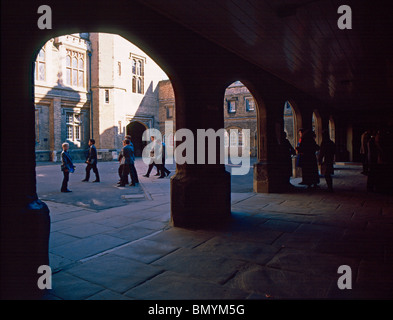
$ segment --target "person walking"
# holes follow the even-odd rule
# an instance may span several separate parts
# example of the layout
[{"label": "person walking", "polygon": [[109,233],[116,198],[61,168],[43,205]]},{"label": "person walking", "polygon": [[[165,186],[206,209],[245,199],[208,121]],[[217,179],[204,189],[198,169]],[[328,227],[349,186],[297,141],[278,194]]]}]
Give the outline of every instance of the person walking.
[{"label": "person walking", "polygon": [[[303,134],[306,131],[302,128],[301,127],[298,131],[299,136],[299,140],[295,149],[296,149],[297,154],[296,159],[296,167],[301,169],[300,170],[302,171],[302,153],[298,151],[300,150],[298,149],[301,143]],[[305,185],[305,183],[303,180],[303,174],[302,177],[302,181],[298,183],[300,184],[298,185]]]},{"label": "person walking", "polygon": [[[158,178],[165,178],[165,176],[169,176],[171,172],[165,167],[166,153],[166,149],[165,144],[163,141],[161,144],[161,148],[159,152],[162,154],[162,161],[160,165],[158,165],[160,174],[160,177]],[[160,140],[157,140],[158,145],[160,142]]]},{"label": "person walking", "polygon": [[68,151],[69,147],[69,143],[63,143],[62,146],[63,152],[62,150],[61,157],[62,160],[61,169],[63,173],[63,179],[61,188],[61,192],[66,193],[72,192],[72,191],[68,189],[69,176],[70,172],[73,173],[75,169],[75,166],[74,166],[70,155]]},{"label": "person walking", "polygon": [[97,155],[97,151],[95,145],[95,140],[93,139],[89,139],[89,143],[88,141],[89,147],[88,156],[86,161],[87,165],[86,168],[86,172],[85,179],[81,181],[84,182],[88,182],[90,177],[90,174],[91,168],[95,174],[96,178],[97,179],[92,182],[100,182],[100,178],[99,173],[97,167],[97,159],[98,161]]},{"label": "person walking", "polygon": [[361,174],[368,175],[369,168],[368,167],[368,143],[370,139],[370,130],[366,130],[361,136],[361,143],[360,150],[361,158],[363,166],[363,170],[361,173]]},{"label": "person walking", "polygon": [[334,168],[333,164],[334,164],[335,151],[336,147],[334,142],[330,139],[329,132],[325,131],[323,133],[321,145],[320,150],[318,157],[318,161],[321,166],[321,173],[325,178],[329,192],[333,192],[333,183],[332,176],[334,172]]},{"label": "person walking", "polygon": [[143,176],[148,178],[154,166],[155,166],[157,170],[157,174],[155,175],[160,175],[160,168],[159,164],[157,164],[158,161],[157,160],[159,157],[159,146],[156,141],[154,136],[151,136],[151,148],[149,156],[150,156],[150,160],[147,173],[144,175]]},{"label": "person walking", "polygon": [[317,187],[320,181],[319,176],[318,169],[318,165],[316,156],[316,152],[320,149],[314,138],[314,131],[307,131],[303,133],[301,141],[297,149],[300,154],[301,154],[302,170],[303,183],[309,187],[307,188],[311,188],[311,186]]},{"label": "person walking", "polygon": [[[121,184],[122,180],[122,176],[124,163],[123,152],[123,148],[119,153],[118,159],[119,163],[118,174],[119,176],[119,180],[118,184]],[[131,137],[130,135],[126,135],[125,138],[125,140],[127,140],[131,141]],[[128,184],[128,178],[127,176],[126,184]],[[124,147],[124,144],[123,145]]]},{"label": "person walking", "polygon": [[122,177],[121,182],[119,186],[124,187],[128,181],[128,174],[131,174],[131,182],[130,186],[135,186],[139,182],[135,166],[135,161],[134,148],[130,140],[124,140],[123,143],[123,147],[122,151],[123,157],[122,161],[124,162],[123,165]]}]

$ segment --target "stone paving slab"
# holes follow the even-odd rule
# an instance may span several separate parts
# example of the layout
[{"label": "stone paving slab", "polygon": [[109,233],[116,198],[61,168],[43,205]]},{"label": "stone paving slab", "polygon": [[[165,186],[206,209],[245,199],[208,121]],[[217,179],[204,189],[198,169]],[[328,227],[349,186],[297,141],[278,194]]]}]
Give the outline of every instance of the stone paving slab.
[{"label": "stone paving slab", "polygon": [[117,255],[131,259],[148,264],[159,259],[168,254],[179,248],[164,242],[160,243],[154,241],[144,240],[139,240],[112,252],[112,254]]},{"label": "stone paving slab", "polygon": [[247,265],[244,269],[239,271],[236,276],[227,283],[226,286],[248,292],[252,292],[251,299],[321,299],[326,298],[330,286],[333,280],[322,276],[319,277],[311,274],[301,273],[285,270],[270,268],[263,266],[253,264]]},{"label": "stone paving slab", "polygon": [[134,260],[111,254],[106,254],[88,261],[80,265],[77,265],[67,270],[67,272],[79,278],[119,293],[123,293],[137,285],[144,282],[165,270],[157,266],[145,264]]},{"label": "stone paving slab", "polygon": [[150,280],[137,287],[126,292],[125,295],[132,298],[140,300],[192,300],[196,299],[201,300],[218,300],[216,299],[235,300],[244,299],[248,296],[247,292],[204,280],[187,275],[171,271],[167,271]]},{"label": "stone paving slab", "polygon": [[87,238],[81,239],[64,244],[51,249],[51,253],[57,254],[57,255],[68,259],[77,261],[94,255],[98,253],[102,252],[120,245],[126,243],[127,241],[118,237],[114,237],[106,234],[99,234]]},{"label": "stone paving slab", "polygon": [[344,265],[351,266],[352,270],[356,270],[359,264],[358,260],[352,258],[330,254],[325,254],[290,248],[283,248],[265,265],[268,267],[278,269],[310,274],[315,276],[337,278],[337,270],[339,266]]},{"label": "stone paving slab", "polygon": [[88,281],[81,279],[70,274],[66,272],[60,272],[62,273],[57,273],[52,276],[52,285],[53,289],[49,292],[51,296],[59,297],[66,300],[83,300],[105,289],[103,287]]},{"label": "stone paving slab", "polygon": [[235,274],[240,266],[245,264],[244,261],[235,259],[231,257],[230,259],[222,256],[211,254],[206,251],[199,251],[186,248],[181,248],[154,262],[153,265],[161,267],[166,270],[187,274],[191,276],[215,282],[221,284],[225,282]]},{"label": "stone paving slab", "polygon": [[217,256],[228,257],[232,259],[242,260],[251,262],[255,262],[259,264],[265,264],[279,251],[280,247],[262,244],[258,242],[244,241],[237,241],[230,237],[222,236],[217,236],[196,247],[195,250],[203,254],[209,254]]}]

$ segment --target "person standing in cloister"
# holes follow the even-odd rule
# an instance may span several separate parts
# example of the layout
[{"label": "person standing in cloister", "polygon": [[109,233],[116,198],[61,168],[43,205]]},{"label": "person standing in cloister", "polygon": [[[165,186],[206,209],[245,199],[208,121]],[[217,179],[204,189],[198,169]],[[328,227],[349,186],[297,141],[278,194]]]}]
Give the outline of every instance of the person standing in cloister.
[{"label": "person standing in cloister", "polygon": [[303,184],[307,185],[310,189],[312,186],[317,187],[320,181],[319,177],[317,160],[316,153],[320,148],[315,141],[314,135],[315,135],[313,131],[310,130],[303,133],[301,141],[297,149],[301,156],[302,174],[303,180]]}]

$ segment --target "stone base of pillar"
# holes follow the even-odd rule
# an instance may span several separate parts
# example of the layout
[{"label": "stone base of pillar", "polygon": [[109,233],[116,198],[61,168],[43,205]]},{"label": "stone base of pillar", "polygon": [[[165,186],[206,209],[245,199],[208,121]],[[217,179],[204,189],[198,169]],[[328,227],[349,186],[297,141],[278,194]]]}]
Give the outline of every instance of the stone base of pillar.
[{"label": "stone base of pillar", "polygon": [[282,173],[285,171],[278,163],[270,163],[262,161],[254,164],[253,189],[257,193],[278,193],[282,192],[287,191],[288,186]]},{"label": "stone base of pillar", "polygon": [[38,287],[38,279],[42,275],[38,273],[38,267],[42,265],[49,265],[49,259],[48,252],[49,244],[50,222],[49,210],[46,204],[37,199],[29,203],[24,209],[10,207],[1,209],[5,211],[2,220],[2,226],[1,230],[2,238],[2,246],[1,259],[2,263],[1,278],[1,299],[12,300],[23,300],[40,299],[45,292]]},{"label": "stone base of pillar", "polygon": [[173,226],[177,227],[194,228],[214,228],[229,220],[231,215],[231,181],[230,174],[222,167],[216,168],[201,167],[196,164],[193,168],[181,169],[171,179],[171,219]]}]

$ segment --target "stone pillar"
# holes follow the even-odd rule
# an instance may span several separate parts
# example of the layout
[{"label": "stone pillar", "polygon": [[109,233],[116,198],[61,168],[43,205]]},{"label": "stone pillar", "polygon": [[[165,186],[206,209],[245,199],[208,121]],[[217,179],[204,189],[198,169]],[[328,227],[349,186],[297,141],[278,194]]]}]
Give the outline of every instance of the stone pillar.
[{"label": "stone pillar", "polygon": [[213,227],[221,224],[230,217],[230,196],[231,192],[230,175],[225,169],[225,165],[219,163],[219,147],[216,148],[216,158],[217,164],[196,164],[198,153],[196,138],[198,129],[209,129],[218,130],[224,128],[223,107],[223,97],[220,91],[214,93],[214,85],[203,84],[196,87],[194,83],[188,85],[184,83],[181,85],[187,89],[181,92],[176,91],[176,130],[184,128],[191,130],[194,136],[194,163],[177,164],[176,174],[171,179],[171,219],[174,226],[195,228],[202,227]]},{"label": "stone pillar", "polygon": [[[1,190],[2,194],[1,207],[1,270],[0,299],[30,299],[39,298],[43,292],[36,284],[39,276],[37,272],[39,265],[49,265],[48,249],[50,226],[49,210],[46,204],[39,200],[36,193],[35,158],[35,140],[33,66],[32,57],[36,48],[37,38],[31,46],[30,38],[34,36],[33,30],[29,36],[11,33],[2,33],[3,40],[9,44],[9,50],[3,54],[6,62],[3,73],[11,75],[18,81],[7,81],[2,87],[2,101],[11,101],[18,96],[18,103],[12,108],[4,108],[1,112],[2,123],[1,127],[3,142],[1,148]],[[26,40],[22,49],[19,45],[21,38]]]},{"label": "stone pillar", "polygon": [[284,191],[286,187],[284,184],[282,174],[283,170],[281,166],[282,162],[277,156],[278,152],[280,134],[283,129],[283,124],[282,109],[283,103],[278,99],[274,100],[265,99],[265,108],[259,110],[258,115],[258,162],[254,164],[253,188],[254,192],[261,193],[279,192]]}]

